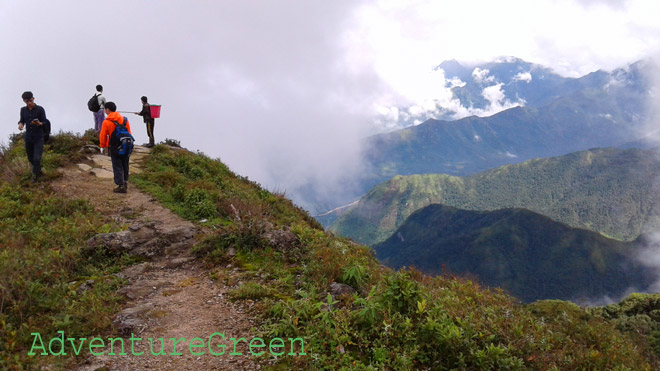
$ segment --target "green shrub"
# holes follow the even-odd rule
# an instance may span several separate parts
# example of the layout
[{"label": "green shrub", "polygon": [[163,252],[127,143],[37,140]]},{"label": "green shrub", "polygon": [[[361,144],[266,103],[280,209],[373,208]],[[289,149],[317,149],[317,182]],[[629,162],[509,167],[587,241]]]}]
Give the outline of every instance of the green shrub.
[{"label": "green shrub", "polygon": [[77,163],[85,159],[86,155],[80,152],[80,149],[85,145],[90,143],[87,138],[68,132],[63,132],[61,131],[52,136],[46,147],[44,155],[57,155],[59,159],[59,162],[57,166],[63,166],[67,164],[72,164]]},{"label": "green shrub", "polygon": [[619,303],[598,307],[589,308],[588,312],[593,315],[611,321],[621,331],[628,334],[632,334],[637,340],[641,347],[650,353],[656,356],[660,356],[660,294],[649,294],[633,293],[624,299]]},{"label": "green shrub", "polygon": [[166,138],[162,143],[166,145],[168,145],[172,147],[181,148],[181,145],[179,140],[172,139],[168,138]]},{"label": "green shrub", "polygon": [[411,280],[406,273],[402,271],[386,275],[384,282],[385,288],[381,294],[381,302],[383,306],[391,311],[395,311],[404,315],[408,315],[418,310],[417,303],[422,301],[423,299],[420,285],[415,281]]},{"label": "green shrub", "polygon": [[184,204],[188,211],[189,218],[206,218],[214,216],[217,212],[214,204],[208,192],[202,189],[194,188],[184,193]]},{"label": "green shrub", "polygon": [[654,330],[656,331],[652,331],[649,337],[649,345],[652,351],[655,355],[660,356],[660,331]]},{"label": "green shrub", "polygon": [[99,135],[100,134],[96,133],[95,129],[90,128],[86,130],[83,134],[82,139],[84,142],[93,144],[98,146],[99,144]]},{"label": "green shrub", "polygon": [[531,312],[537,316],[546,318],[547,319],[554,319],[567,316],[574,320],[579,320],[586,319],[587,315],[584,309],[581,308],[577,305],[571,302],[559,300],[542,300],[527,305],[527,307]]},{"label": "green shrub", "polygon": [[347,266],[343,268],[343,271],[339,278],[339,282],[347,284],[358,290],[367,283],[368,277],[368,273],[366,267],[357,263],[352,264],[354,265]]}]

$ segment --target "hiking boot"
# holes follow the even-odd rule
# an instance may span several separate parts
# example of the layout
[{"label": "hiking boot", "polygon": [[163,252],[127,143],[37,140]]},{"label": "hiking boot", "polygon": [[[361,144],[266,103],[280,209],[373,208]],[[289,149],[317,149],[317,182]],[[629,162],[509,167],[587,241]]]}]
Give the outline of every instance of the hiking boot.
[{"label": "hiking boot", "polygon": [[32,178],[32,182],[35,183],[39,182],[41,179],[41,175],[43,174],[39,174],[37,175],[33,175]]},{"label": "hiking boot", "polygon": [[127,193],[127,189],[125,184],[119,186],[114,189],[113,190],[114,193]]}]

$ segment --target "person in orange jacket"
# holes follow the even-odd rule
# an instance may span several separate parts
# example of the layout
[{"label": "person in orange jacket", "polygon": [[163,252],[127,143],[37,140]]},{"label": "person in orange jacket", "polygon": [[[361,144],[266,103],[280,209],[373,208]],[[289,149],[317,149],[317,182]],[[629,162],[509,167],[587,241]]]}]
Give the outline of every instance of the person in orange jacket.
[{"label": "person in orange jacket", "polygon": [[125,125],[130,134],[130,125],[127,119],[116,112],[117,108],[115,102],[106,102],[105,106],[106,119],[103,122],[99,137],[100,145],[106,155],[109,149],[109,154],[111,158],[114,176],[114,181],[117,187],[112,191],[116,193],[127,193],[127,184],[129,177],[129,164],[130,154],[124,155],[119,155],[119,143],[117,138],[113,134],[116,129],[116,124],[112,121],[115,121],[122,125]]}]

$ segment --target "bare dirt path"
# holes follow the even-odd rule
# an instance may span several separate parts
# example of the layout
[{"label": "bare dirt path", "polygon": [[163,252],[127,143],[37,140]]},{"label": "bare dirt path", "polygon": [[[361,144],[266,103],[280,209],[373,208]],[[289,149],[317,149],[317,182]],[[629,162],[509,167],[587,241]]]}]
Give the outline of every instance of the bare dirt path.
[{"label": "bare dirt path", "polygon": [[[110,347],[95,349],[99,353],[105,351],[105,355],[81,357],[77,370],[240,370],[257,370],[261,368],[257,358],[250,355],[246,342],[239,342],[236,350],[244,355],[228,355],[234,348],[234,342],[228,338],[244,338],[248,341],[256,336],[249,314],[238,304],[229,301],[227,295],[228,287],[210,278],[207,270],[190,254],[189,249],[195,239],[195,226],[161,206],[150,196],[129,185],[128,194],[112,193],[113,183],[101,169],[110,167],[109,162],[99,155],[94,155],[93,170],[81,165],[60,169],[63,175],[52,183],[53,190],[64,197],[85,198],[105,216],[129,225],[129,230],[122,233],[142,243],[139,249],[144,256],[151,256],[147,261],[130,267],[120,274],[127,280],[127,285],[118,291],[127,298],[122,311],[115,319],[115,332],[108,334],[89,334],[89,338],[97,335],[104,339],[124,336],[124,355],[120,355],[120,342],[114,343],[114,355],[108,355]],[[131,173],[139,172],[141,163],[148,154],[148,149],[137,147],[131,161]],[[217,334],[212,340],[212,350],[218,354],[223,351],[215,345],[223,344],[227,345],[225,355],[212,355],[208,347],[209,337],[214,333],[225,333],[225,342]],[[201,338],[206,346],[192,349],[197,355],[191,354],[189,345],[192,338]],[[152,355],[149,338],[153,339],[153,353],[160,353],[162,337],[164,354]],[[135,348],[131,348],[130,334],[142,341],[134,340]],[[176,339],[176,351],[170,338]]]}]

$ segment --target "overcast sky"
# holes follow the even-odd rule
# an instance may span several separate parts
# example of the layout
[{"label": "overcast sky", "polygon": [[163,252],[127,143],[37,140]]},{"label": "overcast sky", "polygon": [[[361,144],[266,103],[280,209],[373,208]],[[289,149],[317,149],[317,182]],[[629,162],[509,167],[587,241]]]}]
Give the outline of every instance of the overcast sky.
[{"label": "overcast sky", "polygon": [[[0,141],[5,141],[16,128],[23,90],[33,90],[37,103],[44,106],[55,130],[80,132],[94,125],[86,104],[97,83],[104,84],[106,97],[117,103],[119,110],[140,110],[140,96],[147,95],[152,103],[162,104],[162,118],[156,120],[155,139],[176,138],[186,147],[220,158],[237,172],[296,198],[298,186],[312,183],[318,191],[330,194],[361,170],[359,139],[380,129],[373,124],[377,112],[385,107],[413,104],[448,93],[441,77],[431,71],[446,58],[469,62],[485,61],[501,56],[514,56],[549,67],[566,76],[579,76],[598,69],[612,69],[656,53],[660,45],[660,2],[654,0],[608,1],[521,0],[517,1],[314,0],[168,1],[115,1],[104,3],[86,1],[0,0],[0,111],[5,123],[0,126]],[[138,142],[147,142],[146,131],[138,116],[128,115]]]}]

